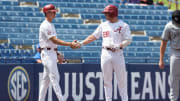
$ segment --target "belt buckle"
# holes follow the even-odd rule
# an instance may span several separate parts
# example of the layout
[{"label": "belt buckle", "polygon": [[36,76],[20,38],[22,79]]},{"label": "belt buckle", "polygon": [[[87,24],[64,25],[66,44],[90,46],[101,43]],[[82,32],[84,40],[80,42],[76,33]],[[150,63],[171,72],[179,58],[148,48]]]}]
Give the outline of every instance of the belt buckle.
[{"label": "belt buckle", "polygon": [[58,49],[56,48],[46,48],[47,50],[51,50],[58,51]]},{"label": "belt buckle", "polygon": [[114,48],[110,48],[109,47],[110,51],[115,52],[117,50]]},{"label": "belt buckle", "polygon": [[46,48],[47,50],[51,50],[51,48]]},{"label": "belt buckle", "polygon": [[103,47],[104,49],[114,52],[117,50],[114,48],[107,47]]},{"label": "belt buckle", "polygon": [[58,51],[58,49],[56,48],[41,48],[41,50],[51,50]]}]

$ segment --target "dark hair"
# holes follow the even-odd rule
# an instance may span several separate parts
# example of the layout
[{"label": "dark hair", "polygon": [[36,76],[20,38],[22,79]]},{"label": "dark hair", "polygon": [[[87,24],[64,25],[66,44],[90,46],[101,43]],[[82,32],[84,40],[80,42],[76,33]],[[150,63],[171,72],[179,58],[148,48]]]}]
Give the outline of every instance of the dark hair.
[{"label": "dark hair", "polygon": [[172,17],[172,21],[173,21],[178,24],[180,24],[180,10],[177,10],[173,12]]}]

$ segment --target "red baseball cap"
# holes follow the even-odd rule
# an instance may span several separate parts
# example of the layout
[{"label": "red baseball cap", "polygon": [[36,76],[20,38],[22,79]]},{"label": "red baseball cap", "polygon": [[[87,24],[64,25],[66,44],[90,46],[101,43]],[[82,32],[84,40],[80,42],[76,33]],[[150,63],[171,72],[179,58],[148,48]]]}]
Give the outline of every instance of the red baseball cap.
[{"label": "red baseball cap", "polygon": [[50,12],[48,11],[53,12],[57,12],[57,11],[54,5],[50,4],[46,5],[43,7],[43,13]]}]

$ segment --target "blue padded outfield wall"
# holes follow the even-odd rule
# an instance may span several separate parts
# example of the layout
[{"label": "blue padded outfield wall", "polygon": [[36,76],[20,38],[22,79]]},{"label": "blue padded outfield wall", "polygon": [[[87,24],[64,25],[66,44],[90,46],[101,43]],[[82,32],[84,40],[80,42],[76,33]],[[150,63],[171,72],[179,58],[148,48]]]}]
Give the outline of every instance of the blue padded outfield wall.
[{"label": "blue padded outfield wall", "polygon": [[[101,72],[99,64],[59,64],[60,78],[60,83],[64,97],[68,101],[104,101],[105,97],[104,96],[103,81]],[[39,88],[39,83],[41,80],[43,68],[41,64],[0,64],[0,101],[37,101]],[[164,70],[160,70],[157,65],[149,64],[127,64],[128,78],[128,90],[130,101],[170,101],[168,96],[169,92],[169,65]],[[119,95],[116,83],[116,79],[113,82],[113,97],[114,101],[121,101]],[[47,101],[58,101],[52,89],[52,87],[50,84],[47,95]]]}]

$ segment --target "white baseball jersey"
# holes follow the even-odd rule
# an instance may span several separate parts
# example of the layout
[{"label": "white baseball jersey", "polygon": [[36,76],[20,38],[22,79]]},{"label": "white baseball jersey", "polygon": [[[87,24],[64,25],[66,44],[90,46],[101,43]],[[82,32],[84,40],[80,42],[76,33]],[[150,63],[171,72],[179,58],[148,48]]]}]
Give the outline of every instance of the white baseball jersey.
[{"label": "white baseball jersey", "polygon": [[107,21],[99,25],[98,27],[93,34],[98,40],[102,35],[103,40],[102,45],[103,46],[110,47],[118,45],[123,41],[128,39],[132,39],[130,30],[128,24],[124,23],[123,21],[119,20],[119,21],[115,23],[110,23],[112,22]]},{"label": "white baseball jersey", "polygon": [[55,44],[50,40],[49,39],[54,36],[56,36],[56,31],[54,25],[46,20],[45,20],[41,23],[39,33],[39,39],[40,47],[43,48],[57,48],[57,45]]},{"label": "white baseball jersey", "polygon": [[[114,52],[111,51],[104,48],[102,49],[101,60],[101,68],[103,76],[104,81],[104,85],[106,101],[112,101],[112,76],[114,71],[116,76],[116,77],[120,94],[122,101],[128,101],[127,86],[127,75],[124,58],[122,50],[118,50]],[[98,39],[102,36],[103,41],[102,42],[102,46],[105,47],[113,48],[114,46],[118,46],[125,40],[131,40],[132,38],[130,32],[130,30],[128,24],[124,23],[124,22],[120,20],[115,23],[110,23],[112,22],[107,21],[99,25],[92,35],[93,35]]]},{"label": "white baseball jersey", "polygon": [[[57,52],[53,49],[58,47],[57,46],[57,45],[53,43],[50,39],[51,37],[56,36],[56,31],[54,25],[46,20],[45,21],[44,20],[40,26],[39,35],[40,48],[45,48],[41,50],[41,55],[42,63],[44,67],[43,75],[43,79],[41,81],[39,95],[39,101],[45,101],[47,90],[49,86],[50,82],[52,85],[54,90],[57,97],[59,101],[64,101],[60,86],[59,85],[59,81],[60,79],[58,70],[57,65]],[[49,50],[47,50],[47,48],[52,48]]]}]

